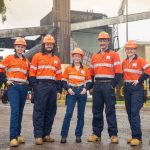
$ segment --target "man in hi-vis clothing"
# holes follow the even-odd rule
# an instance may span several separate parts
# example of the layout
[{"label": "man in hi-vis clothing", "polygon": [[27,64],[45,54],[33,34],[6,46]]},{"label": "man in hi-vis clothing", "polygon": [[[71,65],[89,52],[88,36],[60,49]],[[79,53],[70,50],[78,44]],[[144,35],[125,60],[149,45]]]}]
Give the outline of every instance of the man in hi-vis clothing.
[{"label": "man in hi-vis clothing", "polygon": [[92,109],[93,115],[93,123],[92,121],[93,134],[88,137],[88,142],[100,141],[101,137],[101,133],[103,129],[104,124],[103,115],[104,106],[105,106],[106,120],[107,120],[108,128],[108,132],[112,143],[118,143],[119,140],[117,134],[118,131],[117,126],[116,115],[115,106],[116,102],[115,91],[114,89],[119,81],[120,81],[122,74],[122,69],[120,59],[118,54],[114,51],[109,49],[108,46],[110,41],[110,37],[108,33],[106,32],[101,32],[98,36],[98,40],[100,47],[100,51],[97,53],[93,54],[92,58],[91,59],[91,64],[90,71],[93,79],[94,85],[92,91],[93,89],[93,105]]},{"label": "man in hi-vis clothing", "polygon": [[54,140],[50,135],[52,128],[52,127],[56,113],[57,106],[56,101],[57,97],[59,98],[61,94],[62,89],[61,88],[61,80],[62,76],[60,59],[55,55],[54,56],[55,46],[55,39],[51,35],[47,35],[43,38],[43,42],[41,52],[38,53],[33,56],[30,69],[29,75],[30,83],[33,88],[34,92],[34,100],[33,121],[34,130],[35,144],[38,145],[42,145],[44,141],[45,142],[54,142]]}]

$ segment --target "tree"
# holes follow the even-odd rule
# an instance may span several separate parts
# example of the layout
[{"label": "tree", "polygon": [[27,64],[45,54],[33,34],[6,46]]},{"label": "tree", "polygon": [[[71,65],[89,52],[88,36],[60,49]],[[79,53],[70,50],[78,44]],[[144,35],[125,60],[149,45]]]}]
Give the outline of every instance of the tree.
[{"label": "tree", "polygon": [[5,0],[0,0],[0,13],[2,18],[2,22],[5,22],[6,20],[6,13],[5,15],[6,11],[6,7],[4,1]]}]

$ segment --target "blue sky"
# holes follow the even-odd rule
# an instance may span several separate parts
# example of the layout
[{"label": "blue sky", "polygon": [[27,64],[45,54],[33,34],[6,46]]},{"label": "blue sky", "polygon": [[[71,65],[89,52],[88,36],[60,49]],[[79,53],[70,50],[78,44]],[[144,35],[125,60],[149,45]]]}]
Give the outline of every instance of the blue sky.
[{"label": "blue sky", "polygon": [[[47,14],[52,9],[52,5],[53,1],[51,0],[5,0],[8,9],[7,12],[7,20],[4,24],[0,23],[0,29],[5,29],[14,28],[39,26],[40,24],[39,20]],[[108,15],[108,17],[116,16],[122,0],[75,0],[71,0],[71,9],[74,10],[78,10],[82,11],[93,10],[94,12],[101,13]],[[129,23],[129,39],[139,40],[144,41],[150,41],[150,19],[146,20]],[[150,0],[128,0],[129,6],[129,14],[137,13],[146,11],[150,11]],[[119,34],[120,44],[123,45],[126,40],[126,31],[125,24],[120,24],[119,27]]]}]

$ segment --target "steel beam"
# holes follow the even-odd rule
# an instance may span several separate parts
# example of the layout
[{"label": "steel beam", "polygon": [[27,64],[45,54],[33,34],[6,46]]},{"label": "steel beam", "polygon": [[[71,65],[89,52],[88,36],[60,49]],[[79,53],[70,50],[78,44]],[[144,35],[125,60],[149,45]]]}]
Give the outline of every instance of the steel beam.
[{"label": "steel beam", "polygon": [[8,38],[17,37],[21,37],[19,36],[23,37],[27,36],[42,35],[47,34],[47,33],[52,31],[50,30],[54,30],[54,27],[50,25],[46,25],[48,26],[34,27],[22,28],[8,29],[0,30],[0,38],[6,38],[10,37]]},{"label": "steel beam", "polygon": [[[103,26],[116,24],[125,23],[126,21],[126,15],[122,16],[113,17],[105,19],[101,19],[90,21],[83,22],[71,24],[71,31],[82,30],[82,29],[93,28]],[[128,22],[137,21],[139,20],[150,19],[150,11],[146,12],[145,12],[133,14],[128,15]]]},{"label": "steel beam", "polygon": [[[48,32],[54,28],[54,27],[50,25],[46,25],[46,26],[37,27],[21,28],[10,29],[0,30],[0,38],[16,37],[21,36],[27,36],[40,35],[48,33]],[[113,17],[105,19],[101,19],[90,21],[77,23],[71,24],[71,31],[81,30],[84,29],[97,27],[101,27],[101,26],[117,24],[124,23],[126,22],[126,16],[116,16],[118,17]],[[150,11],[146,12],[139,13],[128,15],[128,22],[137,21],[139,20],[150,19]]]}]

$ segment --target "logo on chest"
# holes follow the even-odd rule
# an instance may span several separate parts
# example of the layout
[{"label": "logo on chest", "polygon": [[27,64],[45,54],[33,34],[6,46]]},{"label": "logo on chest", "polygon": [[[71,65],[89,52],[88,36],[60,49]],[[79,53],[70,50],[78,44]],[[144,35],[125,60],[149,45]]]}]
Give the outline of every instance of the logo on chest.
[{"label": "logo on chest", "polygon": [[59,62],[55,60],[54,63],[55,64],[57,64]]},{"label": "logo on chest", "polygon": [[135,67],[137,66],[137,63],[133,63],[132,66]]},{"label": "logo on chest", "polygon": [[106,56],[106,60],[110,60],[111,57],[110,56]]},{"label": "logo on chest", "polygon": [[81,70],[81,74],[83,74],[84,76],[85,71],[83,70]]}]

